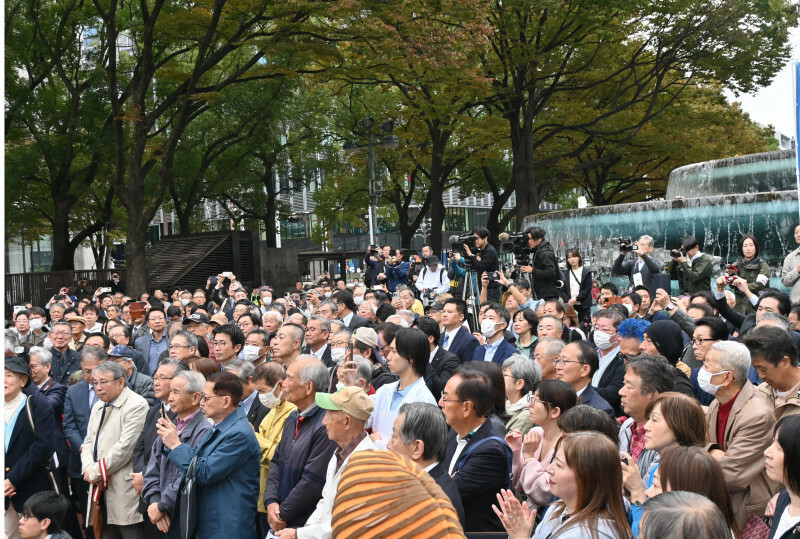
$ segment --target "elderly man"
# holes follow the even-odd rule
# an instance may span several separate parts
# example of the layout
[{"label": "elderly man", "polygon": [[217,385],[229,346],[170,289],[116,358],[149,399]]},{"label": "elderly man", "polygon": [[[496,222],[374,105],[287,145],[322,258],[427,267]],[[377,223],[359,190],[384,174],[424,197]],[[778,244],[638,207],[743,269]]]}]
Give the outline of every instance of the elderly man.
[{"label": "elderly man", "polygon": [[67,387],[56,382],[50,374],[52,359],[52,353],[43,347],[34,346],[29,349],[29,364],[32,382],[36,385],[43,396],[47,398],[53,409],[58,422],[60,423],[64,407],[64,403],[66,395]]},{"label": "elderly man", "polygon": [[740,530],[753,514],[764,515],[766,506],[772,496],[779,491],[779,486],[766,476],[764,451],[772,442],[776,420],[773,411],[756,394],[756,389],[747,378],[750,362],[750,355],[745,344],[727,341],[712,345],[698,374],[699,387],[715,397],[706,412],[708,427],[709,441],[720,445],[723,451],[711,452],[719,460],[731,498],[735,518]]},{"label": "elderly man", "polygon": [[444,463],[446,455],[448,434],[445,416],[437,406],[426,403],[404,403],[399,410],[399,414],[394,423],[392,437],[387,444],[387,449],[407,457],[421,466],[436,482],[450,499],[464,528],[466,520],[460,494]]},{"label": "elderly man", "polygon": [[[179,489],[183,476],[183,471],[169,460],[165,451],[163,442],[160,437],[156,437],[152,449],[151,458],[147,461],[143,479],[142,498],[147,505],[145,521],[151,523],[162,536],[169,530],[177,503]],[[182,370],[172,378],[168,395],[168,405],[177,429],[180,442],[194,448],[205,438],[211,426],[200,407],[200,402],[206,379],[198,372]]]},{"label": "elderly man", "polygon": [[149,376],[138,371],[133,361],[133,356],[132,351],[127,347],[118,345],[111,350],[108,355],[109,360],[122,366],[126,373],[127,386],[134,392],[145,398],[149,406],[153,403],[155,398],[153,386],[153,379]]},{"label": "elderly man", "polygon": [[446,454],[443,464],[456,483],[466,515],[464,530],[468,532],[501,532],[504,528],[491,507],[496,501],[496,493],[503,489],[510,488],[510,479],[512,452],[503,438],[506,433],[499,431],[487,417],[492,409],[491,384],[485,375],[477,371],[466,370],[456,374],[448,380],[439,403],[447,423],[451,428]]},{"label": "elderly man", "polygon": [[170,358],[178,360],[187,365],[192,358],[199,357],[198,350],[198,337],[189,331],[182,330],[176,333],[171,340],[168,348]]},{"label": "elderly man", "polygon": [[270,527],[277,532],[285,528],[298,528],[304,526],[315,509],[322,495],[327,465],[337,447],[336,443],[328,438],[325,427],[322,423],[324,416],[323,410],[316,404],[315,394],[327,390],[328,370],[320,361],[312,356],[302,356],[289,365],[283,385],[286,400],[294,404],[298,409],[291,413],[284,426],[282,436],[273,457],[263,497]]},{"label": "elderly man", "polygon": [[[170,419],[174,419],[175,415],[171,410],[168,402],[171,388],[171,382],[179,372],[188,370],[186,364],[174,359],[167,359],[161,361],[153,378],[153,384],[156,401],[148,411],[142,433],[134,447],[134,459],[132,479],[132,486],[140,495],[142,490],[144,470],[153,456],[151,452],[154,444],[158,437],[156,428],[158,419],[164,414]],[[160,532],[156,526],[148,520],[147,506],[140,503],[139,509],[145,518],[144,523],[148,536],[158,536]]]},{"label": "elderly man", "polygon": [[554,361],[558,379],[569,383],[578,395],[580,399],[580,403],[585,404],[606,412],[613,417],[614,411],[610,404],[597,393],[592,385],[592,377],[598,367],[598,354],[587,341],[579,341],[565,345],[555,362]]},{"label": "elderly man", "polygon": [[377,323],[377,317],[376,315],[378,307],[377,301],[371,299],[365,300],[359,305],[356,313],[361,317],[366,319],[373,323]]},{"label": "elderly man", "polygon": [[[256,538],[256,503],[258,488],[260,449],[254,432],[243,411],[238,405],[242,395],[242,385],[238,377],[230,372],[219,372],[210,376],[206,382],[200,402],[206,417],[213,423],[209,433],[194,447],[182,440],[176,426],[166,418],[159,419],[158,432],[165,448],[169,450],[168,459],[185,474],[193,458],[197,456],[195,472],[196,478],[198,519],[197,526],[197,539],[221,537],[252,539]],[[172,516],[173,526],[180,522],[180,511],[175,511]],[[222,500],[235,502],[220,506]]]},{"label": "elderly man", "polygon": [[628,360],[624,384],[619,392],[623,409],[628,418],[620,427],[619,446],[621,451],[629,455],[638,466],[642,478],[646,481],[651,465],[659,459],[658,451],[645,449],[645,424],[647,420],[646,411],[650,402],[661,393],[672,391],[674,386],[673,369],[664,358],[657,356],[639,355]]},{"label": "elderly man", "polygon": [[288,368],[301,354],[301,348],[305,332],[302,326],[290,323],[287,323],[280,327],[271,342],[272,360],[277,362]]},{"label": "elderly man", "polygon": [[537,338],[561,338],[563,331],[563,323],[556,315],[546,315],[541,318],[537,327]]},{"label": "elderly man", "polygon": [[743,342],[750,352],[751,362],[764,382],[758,386],[756,393],[773,411],[777,421],[788,415],[800,414],[800,368],[798,364],[797,350],[791,337],[786,331],[776,328],[756,328],[745,338]]},{"label": "elderly man", "polygon": [[[106,361],[95,368],[91,375],[100,403],[92,409],[86,437],[80,449],[83,479],[91,484],[90,495],[93,501],[101,504],[90,509],[94,515],[98,510],[105,514],[104,536],[146,539],[142,515],[137,511],[138,495],[130,486],[129,479],[132,472],[134,446],[143,428],[148,406],[147,401],[126,387],[126,373],[122,366],[112,362]],[[93,522],[93,515],[88,519]]]},{"label": "elderly man", "polygon": [[308,321],[305,333],[305,339],[307,346],[304,353],[308,354],[312,354],[322,361],[328,367],[332,367],[336,364],[331,357],[331,348],[328,344],[331,329],[329,320],[323,316],[313,315]]},{"label": "elderly man", "polygon": [[274,335],[278,330],[283,323],[283,316],[280,312],[272,308],[263,313],[262,320],[263,328],[271,334]]},{"label": "elderly man", "polygon": [[328,539],[332,537],[331,520],[333,505],[342,471],[347,464],[351,455],[357,452],[377,449],[364,430],[365,424],[373,409],[373,403],[363,389],[349,385],[335,394],[315,393],[316,404],[326,412],[322,422],[326,429],[328,438],[338,445],[328,465],[322,497],[303,528],[285,528],[277,532],[278,537],[285,539]]},{"label": "elderly man", "polygon": [[71,349],[69,345],[72,339],[72,329],[70,324],[66,322],[57,322],[54,323],[48,336],[53,345],[51,351],[53,356],[52,358],[50,374],[57,383],[66,385],[71,374],[80,369],[78,355],[75,350]]},{"label": "elderly man", "polygon": [[151,331],[135,340],[135,348],[143,353],[147,361],[148,369],[144,374],[150,375],[154,373],[157,368],[159,357],[161,353],[167,351],[170,343],[168,335],[166,333],[166,316],[164,312],[156,309],[152,309],[147,313],[146,322]]},{"label": "elderly man", "polygon": [[537,341],[532,357],[540,366],[542,370],[542,380],[557,379],[557,374],[555,366],[555,360],[564,348],[565,344],[560,338],[544,338]]},{"label": "elderly man", "polygon": [[84,317],[78,315],[73,312],[65,314],[66,321],[71,325],[71,339],[68,346],[73,350],[77,351],[82,347],[84,342],[86,339],[85,331],[86,325],[86,321]]},{"label": "elderly man", "polygon": [[249,332],[245,338],[245,344],[243,351],[246,359],[256,367],[266,362],[269,351],[269,335],[263,328],[256,328]]},{"label": "elderly man", "polygon": [[633,287],[641,285],[649,287],[653,275],[660,273],[660,265],[650,257],[654,247],[654,241],[652,237],[648,235],[642,235],[636,243],[635,260],[626,260],[626,253],[621,250],[619,255],[613,264],[612,271],[613,275],[628,276],[630,281],[630,286]]},{"label": "elderly man", "polygon": [[199,339],[205,339],[209,349],[209,356],[211,359],[215,359],[212,340],[210,337],[209,327],[210,323],[209,317],[205,314],[201,312],[195,312],[185,320],[185,328]]}]

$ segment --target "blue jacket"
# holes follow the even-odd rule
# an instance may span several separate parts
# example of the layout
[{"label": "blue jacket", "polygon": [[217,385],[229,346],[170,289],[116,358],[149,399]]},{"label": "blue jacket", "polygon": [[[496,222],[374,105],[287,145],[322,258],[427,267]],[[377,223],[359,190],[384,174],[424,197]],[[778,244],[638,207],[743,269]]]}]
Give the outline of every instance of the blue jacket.
[{"label": "blue jacket", "polygon": [[67,388],[64,406],[64,432],[70,446],[69,461],[69,476],[75,478],[82,478],[81,467],[81,462],[79,450],[85,439],[91,410],[89,403],[89,384],[85,381],[81,381]]},{"label": "blue jacket", "polygon": [[611,405],[603,398],[599,395],[591,385],[588,385],[584,390],[580,397],[581,401],[581,404],[585,404],[607,413],[613,417],[615,417],[615,412]]},{"label": "blue jacket", "polygon": [[[479,344],[476,338],[466,329],[462,326],[458,331],[449,346],[449,352],[459,357],[461,363],[464,363],[473,359],[474,352]],[[445,335],[443,331],[439,341],[439,346],[443,346],[444,338]]]},{"label": "blue jacket", "polygon": [[[253,430],[243,410],[239,407],[213,428],[209,429],[206,437],[194,448],[184,442],[169,453],[168,459],[185,474],[193,457],[198,456],[196,467],[197,487],[197,497],[199,516],[197,539],[254,539],[257,535],[255,526],[257,510],[261,451]],[[178,510],[173,520],[179,522]]]},{"label": "blue jacket", "polygon": [[[498,364],[502,367],[503,362],[512,355],[518,353],[518,349],[503,338],[501,338],[500,343],[491,361]],[[472,361],[484,361],[486,350],[485,345],[476,347],[474,351]]]},{"label": "blue jacket", "polygon": [[386,265],[384,271],[384,272],[388,279],[387,288],[390,293],[394,292],[398,284],[408,284],[407,274],[410,267],[410,261],[403,261],[400,265],[394,266]]},{"label": "blue jacket", "polygon": [[328,465],[338,445],[328,438],[326,429],[322,422],[326,412],[315,404],[302,421],[298,430],[298,410],[293,411],[285,422],[281,439],[274,453],[264,492],[264,506],[268,507],[272,503],[280,503],[280,516],[290,528],[302,527],[313,512],[322,496]]},{"label": "blue jacket", "polygon": [[52,489],[44,466],[55,449],[54,441],[61,433],[55,420],[52,408],[47,400],[38,391],[34,394],[27,396],[35,429],[31,429],[31,422],[25,407],[28,403],[24,403],[12,431],[8,448],[5,454],[5,477],[16,487],[16,494],[10,498],[5,498],[5,506],[7,510],[10,502],[18,513],[22,514],[24,504],[32,494]]}]

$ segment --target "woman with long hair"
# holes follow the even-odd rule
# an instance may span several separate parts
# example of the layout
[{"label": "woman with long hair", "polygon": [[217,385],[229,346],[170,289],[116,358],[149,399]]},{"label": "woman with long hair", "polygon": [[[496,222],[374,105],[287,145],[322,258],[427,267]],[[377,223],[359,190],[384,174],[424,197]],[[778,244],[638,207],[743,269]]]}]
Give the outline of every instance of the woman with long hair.
[{"label": "woman with long hair", "polygon": [[587,322],[592,304],[592,272],[584,266],[580,250],[576,248],[571,248],[566,251],[567,268],[564,272],[563,299],[565,303],[571,305],[576,311],[580,322]]},{"label": "woman with long hair", "polygon": [[518,430],[511,431],[505,438],[513,452],[512,468],[514,489],[526,495],[529,507],[536,509],[543,506],[550,500],[551,494],[549,476],[546,471],[552,460],[556,450],[556,444],[563,434],[558,421],[566,411],[577,405],[578,399],[574,390],[568,383],[558,380],[545,380],[538,384],[530,401],[530,421],[537,426],[524,435]]},{"label": "woman with long hair", "polygon": [[[737,243],[738,254],[740,258],[732,264],[738,271],[733,273],[727,272],[747,281],[747,288],[754,294],[758,295],[769,283],[770,268],[768,264],[759,257],[760,246],[758,241],[753,234],[744,234]],[[755,313],[755,308],[744,293],[736,287],[732,287],[736,300],[734,310],[742,314]]]},{"label": "woman with long hair", "polygon": [[628,523],[621,493],[622,479],[618,449],[605,435],[595,432],[578,432],[563,437],[559,442],[555,457],[547,470],[552,493],[561,499],[548,508],[534,534],[531,536],[537,511],[528,508],[527,502],[520,504],[511,491],[505,490],[498,494],[499,507],[493,506],[511,539],[553,539],[557,538],[632,539],[633,535]]},{"label": "woman with long hair", "polygon": [[512,318],[514,332],[517,337],[515,344],[520,354],[529,358],[531,357],[535,348],[537,337],[536,333],[540,319],[532,309],[523,309],[517,311]]},{"label": "woman with long hair", "polygon": [[765,451],[767,475],[772,479],[786,486],[778,496],[769,539],[783,539],[800,536],[800,479],[800,415],[785,416],[776,426],[773,444]]}]

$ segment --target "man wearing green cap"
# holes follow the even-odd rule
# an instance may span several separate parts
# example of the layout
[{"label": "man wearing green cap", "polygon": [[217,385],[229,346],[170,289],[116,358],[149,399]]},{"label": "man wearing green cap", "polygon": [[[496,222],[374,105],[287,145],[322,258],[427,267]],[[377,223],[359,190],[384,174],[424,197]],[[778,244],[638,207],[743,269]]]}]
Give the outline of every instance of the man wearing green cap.
[{"label": "man wearing green cap", "polygon": [[327,412],[323,420],[329,438],[339,446],[336,450],[328,465],[325,484],[320,501],[304,527],[296,529],[286,528],[275,534],[282,539],[328,539],[332,538],[331,523],[333,504],[342,472],[352,454],[357,452],[377,449],[363,428],[374,407],[373,402],[362,388],[354,386],[347,386],[333,394],[317,392],[315,396],[316,404]]}]

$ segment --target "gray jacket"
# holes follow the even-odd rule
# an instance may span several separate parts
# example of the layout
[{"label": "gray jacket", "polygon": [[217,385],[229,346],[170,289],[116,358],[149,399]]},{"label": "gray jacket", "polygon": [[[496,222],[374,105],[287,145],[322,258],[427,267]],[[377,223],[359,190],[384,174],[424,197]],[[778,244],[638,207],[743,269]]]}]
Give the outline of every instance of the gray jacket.
[{"label": "gray jacket", "polygon": [[[163,447],[163,442],[160,437],[154,442],[150,458],[145,468],[143,479],[142,497],[147,501],[148,506],[153,503],[158,503],[159,510],[172,515],[175,506],[183,475],[182,470],[172,463],[162,451]],[[203,413],[200,409],[180,434],[180,441],[195,448],[205,437],[211,425],[206,419]]]},{"label": "gray jacket", "polygon": [[[584,539],[591,536],[592,532],[585,527],[577,524],[569,525],[568,518],[562,525],[562,519],[565,515],[554,516],[553,514],[559,506],[551,505],[544,515],[542,520],[531,539]],[[600,518],[597,522],[597,527],[594,531],[599,539],[619,539],[620,536],[612,520]],[[618,524],[622,526],[628,526],[627,522]],[[554,533],[560,528],[561,530],[558,534]]]},{"label": "gray jacket", "polygon": [[134,365],[132,373],[127,382],[128,387],[135,393],[139,395],[145,399],[150,407],[152,405],[155,398],[153,382],[152,378],[149,376],[139,372],[135,365]]},{"label": "gray jacket", "polygon": [[792,288],[791,289],[790,295],[792,304],[793,303],[800,301],[800,272],[798,272],[798,267],[800,264],[800,247],[787,255],[784,261],[781,273],[781,281],[784,286]]}]

